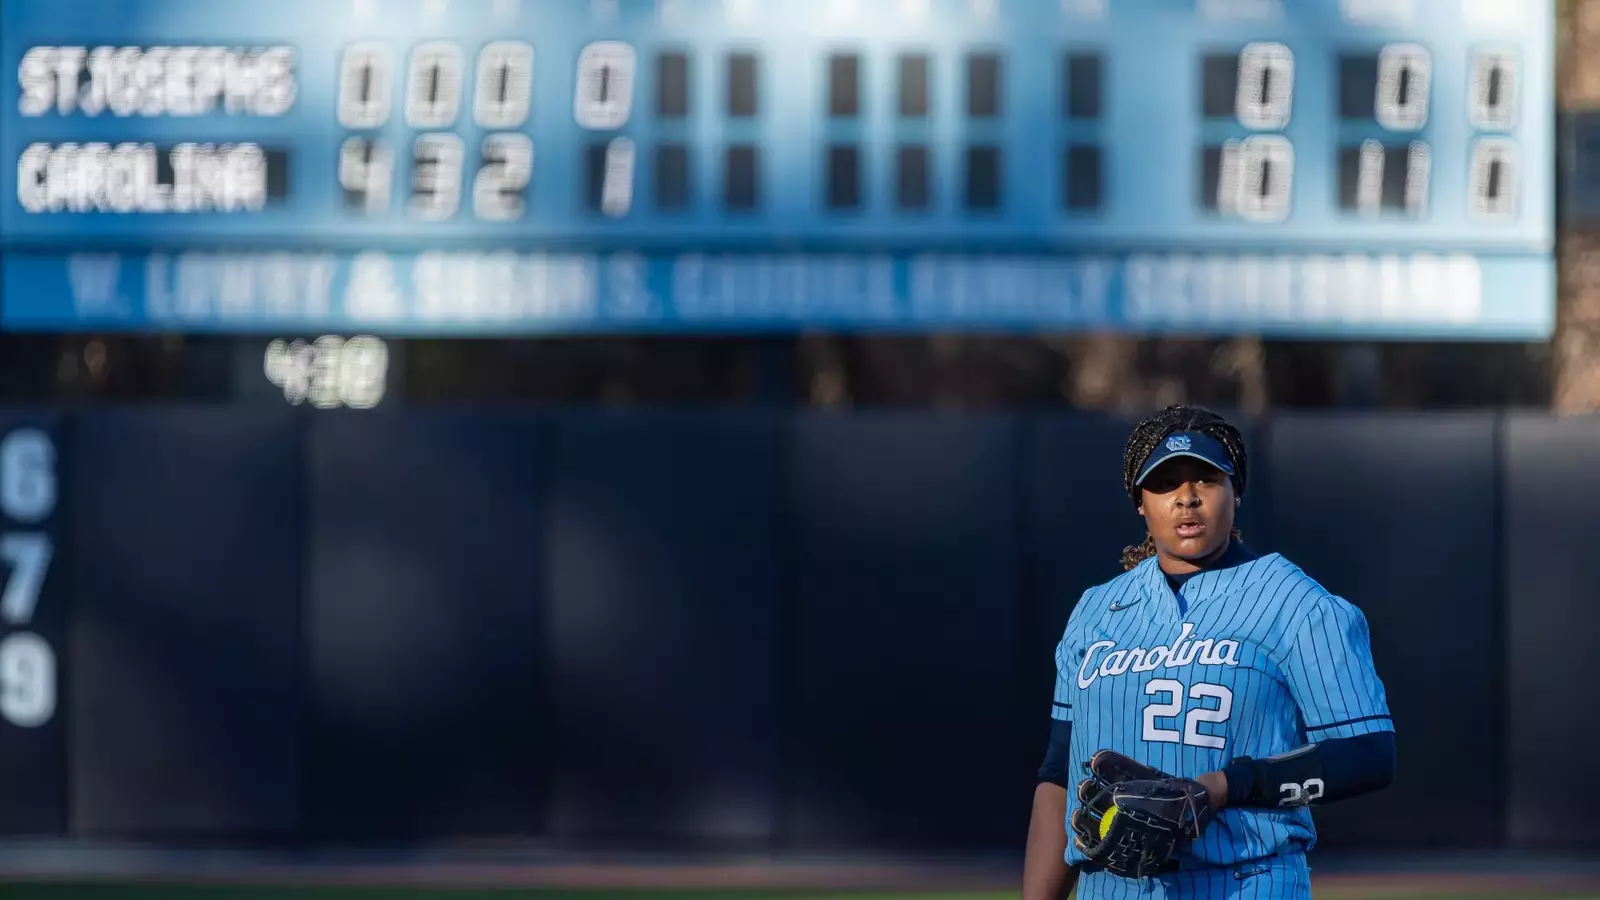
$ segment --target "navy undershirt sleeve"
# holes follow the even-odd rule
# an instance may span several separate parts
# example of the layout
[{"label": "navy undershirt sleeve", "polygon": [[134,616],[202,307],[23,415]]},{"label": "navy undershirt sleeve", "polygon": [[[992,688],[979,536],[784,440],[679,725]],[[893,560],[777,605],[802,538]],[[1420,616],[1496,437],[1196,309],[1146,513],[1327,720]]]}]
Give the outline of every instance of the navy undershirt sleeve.
[{"label": "navy undershirt sleeve", "polygon": [[1357,796],[1387,787],[1392,782],[1396,769],[1396,744],[1394,731],[1381,731],[1349,738],[1330,740],[1320,746],[1324,779],[1329,784],[1331,793],[1337,788],[1335,799]]},{"label": "navy undershirt sleeve", "polygon": [[1070,768],[1069,760],[1071,731],[1071,722],[1052,719],[1050,737],[1045,758],[1038,772],[1038,781],[1056,784],[1064,788],[1069,788]]},{"label": "navy undershirt sleeve", "polygon": [[1242,807],[1278,807],[1284,799],[1279,789],[1280,784],[1301,784],[1314,776],[1323,782],[1322,792],[1311,802],[1320,804],[1351,798],[1385,788],[1392,782],[1396,769],[1396,744],[1394,732],[1388,730],[1314,744],[1312,749],[1265,760],[1238,760],[1224,769],[1228,782],[1228,805]]}]

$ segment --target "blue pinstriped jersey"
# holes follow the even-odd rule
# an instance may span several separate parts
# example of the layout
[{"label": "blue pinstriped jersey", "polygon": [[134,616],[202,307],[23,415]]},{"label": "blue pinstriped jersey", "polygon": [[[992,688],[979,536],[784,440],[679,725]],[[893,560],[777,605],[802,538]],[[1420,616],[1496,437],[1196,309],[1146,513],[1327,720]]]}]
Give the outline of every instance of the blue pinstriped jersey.
[{"label": "blue pinstriped jersey", "polygon": [[[1176,595],[1153,558],[1115,579],[1086,592],[1071,615],[1056,654],[1057,674],[1053,716],[1072,722],[1071,759],[1078,766],[1100,749],[1112,749],[1177,776],[1192,777],[1220,769],[1237,756],[1270,757],[1316,742],[1392,729],[1384,687],[1373,666],[1365,616],[1350,603],[1332,594],[1281,555],[1273,554],[1192,576]],[[1221,866],[1310,849],[1316,838],[1310,810],[1302,806],[1278,809],[1224,809],[1189,851],[1184,866]],[[1075,790],[1068,792],[1068,823],[1078,803]],[[1068,863],[1083,862],[1069,841]]]}]

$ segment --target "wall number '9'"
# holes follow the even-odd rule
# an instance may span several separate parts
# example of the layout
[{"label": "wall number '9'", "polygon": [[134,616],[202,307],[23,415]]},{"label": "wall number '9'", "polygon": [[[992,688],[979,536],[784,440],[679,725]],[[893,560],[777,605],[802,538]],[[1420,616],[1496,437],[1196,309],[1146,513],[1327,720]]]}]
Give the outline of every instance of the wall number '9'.
[{"label": "wall number '9'", "polygon": [[[1145,686],[1145,694],[1152,697],[1164,695],[1166,699],[1161,701],[1152,700],[1144,709],[1142,736],[1144,741],[1182,744],[1209,749],[1224,749],[1226,742],[1223,736],[1203,733],[1198,729],[1201,724],[1225,723],[1231,716],[1233,697],[1231,690],[1223,685],[1201,682],[1187,688],[1182,682],[1168,679],[1154,679]],[[1218,703],[1216,708],[1200,705],[1192,706],[1186,715],[1183,714],[1183,699],[1186,693],[1190,700],[1201,701],[1214,698]],[[1159,719],[1180,717],[1185,720],[1183,730],[1162,728],[1158,724]]]},{"label": "wall number '9'", "polygon": [[48,723],[54,716],[56,701],[56,661],[50,646],[38,635],[20,631],[0,640],[0,718],[17,727],[36,728]]},{"label": "wall number '9'", "polygon": [[[54,512],[58,499],[55,446],[44,432],[33,429],[18,429],[0,438],[0,516],[14,524],[31,525],[44,521]],[[53,717],[56,704],[56,661],[50,645],[36,634],[19,630],[0,639],[0,718],[17,727],[32,728],[45,724]],[[0,532],[0,567],[5,573],[4,590],[0,594],[0,621],[11,627],[25,627],[32,622],[53,555],[53,544],[48,534],[29,531]]]}]

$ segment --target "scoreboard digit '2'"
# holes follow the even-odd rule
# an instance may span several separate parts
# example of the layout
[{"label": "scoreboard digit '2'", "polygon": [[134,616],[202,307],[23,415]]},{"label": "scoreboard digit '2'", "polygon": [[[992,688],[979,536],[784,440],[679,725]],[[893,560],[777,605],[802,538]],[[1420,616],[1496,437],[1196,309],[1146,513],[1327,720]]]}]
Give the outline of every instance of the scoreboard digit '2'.
[{"label": "scoreboard digit '2'", "polygon": [[1547,338],[1554,321],[1553,9],[1546,0],[144,0],[2,0],[0,66],[14,81],[0,116],[0,228],[6,329],[248,332],[358,330],[398,335],[833,328],[1033,327],[1403,337]]}]

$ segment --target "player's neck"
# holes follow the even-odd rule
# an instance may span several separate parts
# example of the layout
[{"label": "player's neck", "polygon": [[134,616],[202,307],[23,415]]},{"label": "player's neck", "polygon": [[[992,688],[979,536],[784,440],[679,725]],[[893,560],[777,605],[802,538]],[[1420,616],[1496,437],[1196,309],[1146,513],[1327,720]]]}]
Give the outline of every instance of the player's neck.
[{"label": "player's neck", "polygon": [[1232,539],[1205,558],[1192,560],[1169,555],[1158,550],[1157,557],[1158,565],[1165,574],[1174,576],[1189,575],[1215,566],[1227,557],[1233,545]]}]

